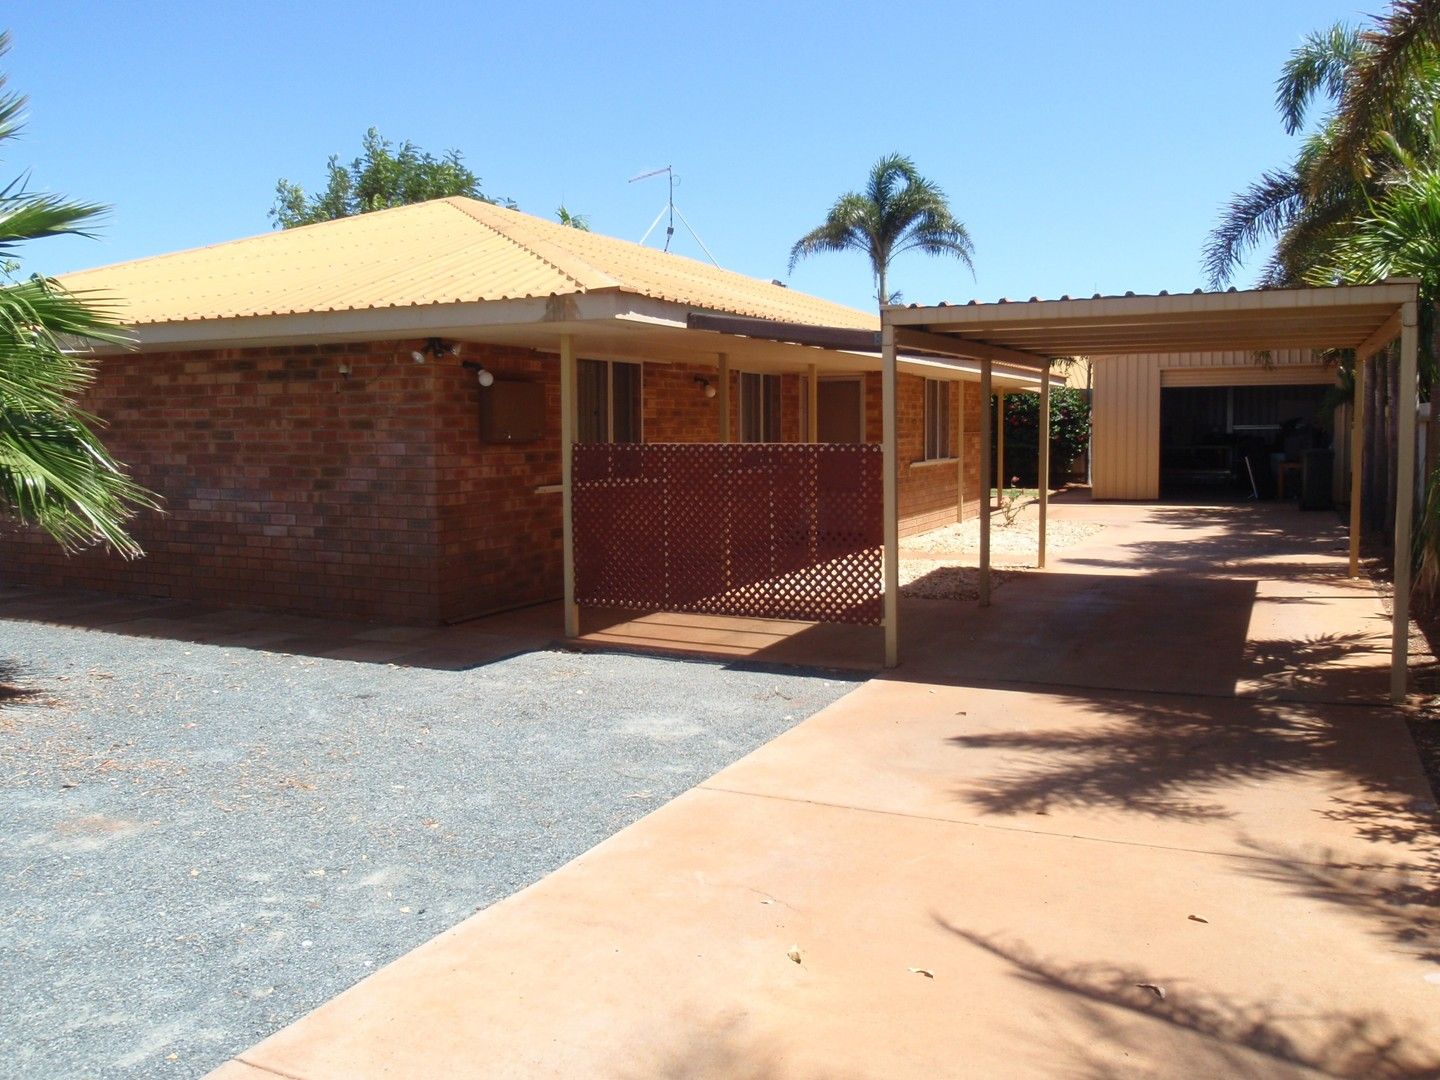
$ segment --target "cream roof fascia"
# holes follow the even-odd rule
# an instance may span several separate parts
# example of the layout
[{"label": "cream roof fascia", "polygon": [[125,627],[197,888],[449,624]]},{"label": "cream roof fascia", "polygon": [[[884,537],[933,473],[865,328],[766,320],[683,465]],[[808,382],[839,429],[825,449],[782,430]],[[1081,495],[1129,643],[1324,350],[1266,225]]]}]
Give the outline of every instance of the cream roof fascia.
[{"label": "cream roof fascia", "polygon": [[1402,304],[1417,300],[1417,283],[1410,279],[1394,279],[1375,285],[1114,297],[918,307],[888,307],[882,313],[883,322],[896,328],[913,327],[938,337],[995,345],[1040,356],[1088,355],[1101,356],[1140,351],[1161,352],[1219,351],[1257,347],[1255,342],[1269,340],[1273,346],[1316,347],[1311,338],[1334,337],[1325,343],[1331,347],[1356,347],[1373,336]]}]

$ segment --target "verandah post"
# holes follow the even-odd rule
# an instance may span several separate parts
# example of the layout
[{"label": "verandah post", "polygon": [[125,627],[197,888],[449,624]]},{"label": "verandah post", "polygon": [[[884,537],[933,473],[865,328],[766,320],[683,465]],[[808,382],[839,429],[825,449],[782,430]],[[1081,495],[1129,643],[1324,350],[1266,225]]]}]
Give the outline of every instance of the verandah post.
[{"label": "verandah post", "polygon": [[1048,491],[1050,480],[1050,370],[1048,360],[1041,373],[1039,404],[1039,420],[1037,466],[1038,498],[1038,544],[1037,567],[1044,570],[1046,562]]},{"label": "verandah post", "polygon": [[562,485],[562,521],[564,630],[567,638],[579,637],[579,611],[576,601],[574,553],[573,496],[573,450],[576,436],[577,396],[577,368],[573,337],[567,334],[560,338],[560,390]]},{"label": "verandah post", "polygon": [[894,328],[887,323],[882,323],[882,435],[883,501],[883,590],[884,664],[888,669],[899,664],[898,645],[898,536],[897,361]]},{"label": "verandah post", "polygon": [[718,358],[718,391],[717,398],[720,416],[719,427],[719,441],[723,443],[731,443],[731,382],[728,353],[719,353]]},{"label": "verandah post", "polygon": [[1410,596],[1412,559],[1411,540],[1416,480],[1415,473],[1416,430],[1418,395],[1418,304],[1408,300],[1401,308],[1400,358],[1397,391],[1394,402],[1397,439],[1393,571],[1391,701],[1398,704],[1405,700],[1407,688]]},{"label": "verandah post", "polygon": [[[993,425],[991,407],[992,383],[992,361],[982,358],[980,390],[982,404],[981,452],[980,471],[982,485],[989,482]],[[989,606],[991,589],[990,570],[990,528],[992,504],[987,492],[982,491],[982,497],[980,501],[980,561],[978,590],[980,607]]]},{"label": "verandah post", "polygon": [[1349,560],[1348,576],[1353,579],[1358,577],[1362,526],[1362,488],[1366,409],[1365,404],[1367,358],[1357,354],[1354,365],[1354,375],[1351,408],[1350,457]]}]

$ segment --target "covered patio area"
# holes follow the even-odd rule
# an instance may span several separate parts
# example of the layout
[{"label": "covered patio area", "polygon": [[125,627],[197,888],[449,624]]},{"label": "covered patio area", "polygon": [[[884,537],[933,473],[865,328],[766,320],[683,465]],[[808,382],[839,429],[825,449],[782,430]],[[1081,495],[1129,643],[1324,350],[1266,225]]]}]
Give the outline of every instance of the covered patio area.
[{"label": "covered patio area", "polygon": [[[1101,365],[1110,357],[1150,353],[1189,353],[1223,350],[1257,352],[1281,348],[1352,349],[1357,362],[1357,387],[1362,387],[1370,358],[1398,339],[1399,384],[1404,401],[1417,396],[1418,287],[1414,279],[1393,280],[1382,285],[1290,290],[1111,297],[1025,302],[888,308],[882,313],[886,386],[892,387],[900,348],[923,348],[931,353],[974,357],[981,365],[982,394],[987,393],[989,368],[998,361],[1047,371],[1052,357],[1084,356]],[[1389,697],[1396,703],[1406,698],[1412,527],[1415,491],[1416,408],[1399,409],[1396,508],[1393,542],[1394,594],[1391,617]],[[899,537],[894,527],[893,462],[887,468],[885,587],[886,664],[899,663]],[[980,604],[989,603],[989,503],[981,507]],[[1359,499],[1352,496],[1347,572],[1351,579],[1359,574]],[[1357,420],[1350,435],[1351,490],[1358,493],[1365,433]],[[1044,566],[1047,455],[1041,454],[1039,565]],[[887,430],[893,427],[893,397],[887,397]],[[1043,427],[1039,445],[1049,448]]]}]

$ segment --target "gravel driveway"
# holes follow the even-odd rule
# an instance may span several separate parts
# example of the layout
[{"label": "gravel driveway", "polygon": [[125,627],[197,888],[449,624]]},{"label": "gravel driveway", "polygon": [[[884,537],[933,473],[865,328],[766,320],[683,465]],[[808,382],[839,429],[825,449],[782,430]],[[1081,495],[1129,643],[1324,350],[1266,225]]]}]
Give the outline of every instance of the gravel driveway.
[{"label": "gravel driveway", "polygon": [[4,997],[0,1005],[0,1075],[33,1076],[197,1076],[469,914],[520,889],[840,696],[855,684],[844,676],[734,669],[718,664],[618,655],[540,651],[465,672],[414,669],[140,638],[23,622],[0,622],[0,915]]}]

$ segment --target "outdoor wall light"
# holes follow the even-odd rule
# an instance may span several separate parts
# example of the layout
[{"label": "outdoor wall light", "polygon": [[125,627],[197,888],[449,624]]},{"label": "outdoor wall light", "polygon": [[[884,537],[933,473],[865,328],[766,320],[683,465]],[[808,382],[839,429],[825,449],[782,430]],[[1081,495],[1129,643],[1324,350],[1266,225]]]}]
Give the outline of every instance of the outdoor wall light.
[{"label": "outdoor wall light", "polygon": [[447,356],[459,356],[462,346],[458,343],[447,343],[436,337],[428,338],[422,349],[412,351],[411,356],[416,365],[426,363],[427,356],[437,359]]},{"label": "outdoor wall light", "polygon": [[337,368],[338,374],[344,378],[348,379],[352,370],[349,364],[342,361]]},{"label": "outdoor wall light", "polygon": [[494,384],[495,380],[494,374],[487,370],[480,364],[474,361],[462,361],[462,365],[465,369],[477,371],[477,381],[482,388],[489,388]]},{"label": "outdoor wall light", "polygon": [[698,375],[694,377],[694,381],[702,386],[705,398],[714,398],[717,393],[717,389],[708,378]]}]

